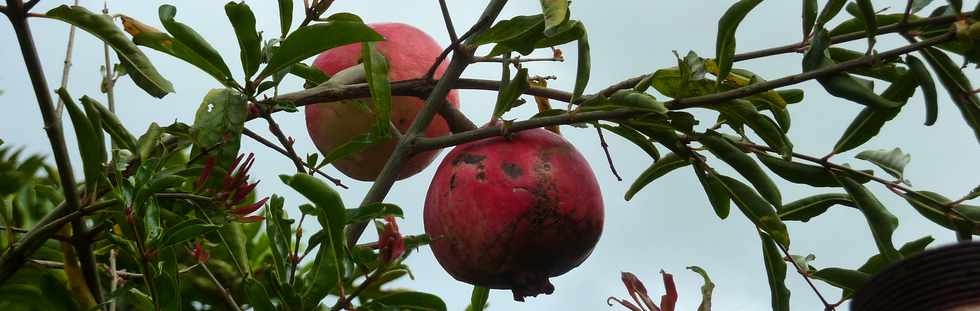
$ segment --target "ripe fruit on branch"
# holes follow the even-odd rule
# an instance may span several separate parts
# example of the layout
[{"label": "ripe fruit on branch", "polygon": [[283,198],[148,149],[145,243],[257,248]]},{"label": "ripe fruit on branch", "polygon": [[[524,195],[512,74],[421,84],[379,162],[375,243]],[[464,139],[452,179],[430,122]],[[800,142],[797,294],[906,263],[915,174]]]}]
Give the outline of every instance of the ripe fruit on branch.
[{"label": "ripe fruit on branch", "polygon": [[565,273],[582,263],[589,255],[600,237],[603,223],[603,203],[597,182],[588,164],[572,145],[558,135],[543,129],[535,129],[514,133],[511,138],[493,137],[458,146],[450,152],[440,165],[428,190],[424,210],[425,231],[432,238],[431,249],[439,262],[456,280],[491,288],[512,290],[515,300],[522,301],[524,297],[552,293],[554,288],[548,279]]},{"label": "ripe fruit on branch", "polygon": [[[319,150],[326,155],[358,135],[367,133],[374,124],[374,116],[370,109],[374,105],[370,98],[307,105],[305,109],[308,132]],[[443,49],[432,38],[420,30],[409,25],[398,23],[380,23],[368,25],[387,39],[376,44],[377,49],[386,57],[389,65],[389,80],[393,82],[420,78],[424,76]],[[393,138],[333,162],[334,166],[344,174],[357,180],[370,181],[376,179],[397,143],[397,139]],[[315,60],[313,66],[330,76],[360,63],[361,44],[351,44],[323,52]],[[424,103],[420,98],[407,96],[393,96],[392,101],[391,121],[402,133],[409,128]],[[409,177],[421,171],[430,164],[439,151],[434,150],[419,153],[408,159],[399,172],[398,179]],[[450,134],[448,126],[443,118],[436,116],[424,131],[425,136],[434,137]],[[452,106],[458,107],[458,94],[452,90],[446,98]],[[447,63],[441,63],[436,72],[437,79],[444,71]]]}]

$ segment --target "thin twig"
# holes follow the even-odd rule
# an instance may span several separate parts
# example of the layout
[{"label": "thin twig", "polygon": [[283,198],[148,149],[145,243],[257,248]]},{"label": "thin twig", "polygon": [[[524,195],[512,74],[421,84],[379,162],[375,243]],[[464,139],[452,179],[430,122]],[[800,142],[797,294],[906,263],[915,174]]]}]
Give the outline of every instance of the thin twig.
[{"label": "thin twig", "polygon": [[232,309],[237,311],[241,311],[241,309],[230,293],[220,282],[211,271],[208,267],[206,263],[201,263],[200,266],[206,273],[210,278],[221,293],[223,297],[232,308]]},{"label": "thin twig", "polygon": [[[300,243],[303,235],[302,225],[306,217],[306,213],[301,213],[301,217],[298,223],[295,232],[295,243],[293,249],[293,253],[289,260],[291,268],[289,278],[289,284],[293,285],[295,281],[296,272],[297,272],[300,259],[298,255]],[[307,250],[308,252],[310,248],[308,246]],[[306,255],[304,252],[304,257]]]},{"label": "thin twig", "polygon": [[448,7],[445,0],[439,0],[440,7],[446,28],[451,40],[449,41],[456,43],[460,42],[454,27]]},{"label": "thin twig", "polygon": [[293,163],[298,173],[305,173],[303,162],[293,148],[293,140],[285,135],[277,123],[268,111],[260,105],[257,105],[258,108],[263,110],[262,117],[267,121],[269,130],[278,140],[288,154],[287,156]]},{"label": "thin twig", "polygon": [[[827,301],[816,287],[809,276],[805,272],[804,274],[804,269],[798,266],[795,261],[790,259],[789,262],[793,263],[796,271],[801,275],[824,305],[824,311],[830,311],[835,310],[834,305]],[[773,243],[776,244],[787,258],[792,258],[788,251],[784,246],[779,243]]]},{"label": "thin twig", "polygon": [[[72,67],[72,59],[76,30],[76,26],[70,25],[69,35],[66,50],[66,55],[64,60],[60,88],[67,88],[68,81],[71,65]],[[56,117],[60,120],[63,114],[64,104],[60,97],[58,98],[56,109]],[[74,5],[78,5],[80,1],[75,0]]]},{"label": "thin twig", "polygon": [[213,200],[213,198],[205,196],[198,195],[190,193],[181,193],[177,192],[177,193],[162,192],[154,194],[155,197],[161,198],[182,199],[200,201],[209,202]]},{"label": "thin twig", "polygon": [[[110,293],[115,293],[118,286],[120,271],[117,270],[117,265],[116,258],[118,253],[116,249],[110,249],[109,263],[110,261],[110,278],[111,276],[110,285]],[[109,306],[109,311],[116,311],[116,299],[111,299]]]},{"label": "thin twig", "polygon": [[[292,157],[296,155],[291,155],[285,150],[251,130],[246,128],[242,131],[245,136],[249,137],[263,145],[270,148],[287,157]],[[320,175],[335,184],[335,185],[344,189],[348,189],[348,187],[341,182],[341,180],[328,175],[317,168],[305,162],[301,162],[305,167]]]},{"label": "thin twig", "polygon": [[[116,276],[128,278],[143,278],[145,274],[129,272],[122,270],[115,270],[111,264],[113,263],[113,258],[110,258],[110,266],[101,265],[103,266],[101,268],[111,275],[115,274]],[[30,263],[46,268],[55,269],[64,269],[64,263],[62,262],[34,259],[30,259]],[[177,274],[184,274],[189,272],[196,268],[200,264],[195,264],[179,270]]]},{"label": "thin twig", "polygon": [[473,61],[475,63],[485,62],[504,63],[503,62],[517,64],[515,63],[538,62],[564,62],[564,58],[562,57],[533,58],[515,58],[505,59],[501,57],[489,57],[484,56],[480,57],[475,57]]},{"label": "thin twig", "polygon": [[609,151],[607,141],[606,143],[602,130],[598,123],[594,126],[597,131],[598,136],[600,140],[600,144],[604,151],[606,158],[611,171],[618,181],[622,181],[622,179],[614,165],[611,155]]},{"label": "thin twig", "polygon": [[[114,87],[116,80],[114,76],[114,69],[111,62],[110,52],[110,48],[108,44],[104,42],[104,63],[105,69],[102,83],[107,99],[108,108],[110,112],[115,113],[116,109],[114,91]],[[108,16],[107,0],[103,7],[102,13]],[[112,140],[110,136],[110,144],[112,149],[117,149],[116,142]]]},{"label": "thin twig", "polygon": [[341,296],[337,303],[329,310],[333,311],[338,311],[349,306],[349,302],[352,301],[362,292],[377,279],[377,277],[383,273],[384,269],[380,267],[371,274],[365,277],[365,280],[354,289],[349,296]]}]

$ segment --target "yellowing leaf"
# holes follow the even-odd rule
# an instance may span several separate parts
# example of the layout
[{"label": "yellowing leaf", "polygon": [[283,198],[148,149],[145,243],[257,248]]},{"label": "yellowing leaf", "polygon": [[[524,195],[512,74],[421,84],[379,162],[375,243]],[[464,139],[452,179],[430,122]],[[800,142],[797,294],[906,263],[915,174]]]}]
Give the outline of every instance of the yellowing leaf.
[{"label": "yellowing leaf", "polygon": [[[722,84],[734,88],[743,87],[759,81],[753,81],[753,77],[744,75],[736,71],[732,71],[726,76],[722,82]],[[768,102],[775,104],[779,108],[784,110],[788,103],[774,90],[770,90],[758,95],[763,98]],[[714,59],[704,59],[705,70],[718,77],[720,69]]]},{"label": "yellowing leaf", "polygon": [[122,21],[123,27],[125,32],[129,33],[131,36],[135,36],[145,32],[162,32],[158,29],[143,23],[136,19],[129,16],[123,14],[119,14],[119,16]]}]

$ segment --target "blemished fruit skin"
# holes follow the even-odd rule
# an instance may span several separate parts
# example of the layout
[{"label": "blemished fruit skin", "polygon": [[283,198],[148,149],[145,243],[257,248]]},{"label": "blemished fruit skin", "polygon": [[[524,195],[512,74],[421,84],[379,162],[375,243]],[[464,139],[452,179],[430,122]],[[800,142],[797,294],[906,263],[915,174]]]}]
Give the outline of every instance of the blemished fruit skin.
[{"label": "blemished fruit skin", "polygon": [[[359,135],[368,133],[375,124],[372,111],[373,102],[370,98],[307,105],[305,109],[307,128],[314,143],[323,154],[327,154]],[[391,82],[423,78],[442,50],[435,40],[415,27],[400,23],[380,23],[368,25],[387,40],[376,43],[376,47],[387,59],[389,66],[389,79]],[[397,140],[393,138],[385,142],[377,144],[331,163],[340,171],[351,178],[364,181],[373,181],[380,172],[395,148]],[[351,44],[322,52],[312,65],[330,76],[342,70],[360,64],[361,44]],[[423,99],[407,96],[393,96],[391,118],[395,126],[403,133],[409,128],[424,103]],[[398,178],[403,179],[418,173],[428,166],[440,150],[432,150],[419,153],[408,159],[399,172]],[[437,115],[423,133],[429,137],[443,136],[451,133],[444,119]],[[452,90],[446,98],[452,106],[458,107],[458,94]],[[442,62],[434,77],[439,78],[445,70],[446,62]]]},{"label": "blemished fruit skin", "polygon": [[587,258],[598,241],[603,227],[604,210],[599,186],[589,165],[579,152],[562,137],[543,129],[533,129],[514,133],[509,137],[493,137],[458,146],[450,152],[439,166],[428,190],[424,208],[424,228],[432,240],[430,246],[437,260],[448,273],[459,281],[496,289],[512,289],[515,300],[522,301],[524,297],[552,293],[554,288],[548,279],[565,273],[578,266]]}]

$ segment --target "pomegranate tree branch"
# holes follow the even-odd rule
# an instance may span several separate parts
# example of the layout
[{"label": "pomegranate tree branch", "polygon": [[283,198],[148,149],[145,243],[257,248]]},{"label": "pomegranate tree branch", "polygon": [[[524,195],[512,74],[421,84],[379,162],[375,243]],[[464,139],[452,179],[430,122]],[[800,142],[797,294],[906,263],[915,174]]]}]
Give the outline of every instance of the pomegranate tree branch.
[{"label": "pomegranate tree branch", "polygon": [[[936,17],[924,18],[918,20],[909,22],[892,24],[887,26],[883,26],[878,28],[877,34],[884,34],[898,32],[904,32],[910,29],[922,26],[933,25],[951,24],[957,20],[960,16],[940,16]],[[810,44],[807,42],[800,42],[798,43],[738,54],[732,56],[735,62],[776,55],[781,54],[798,52]],[[867,34],[862,31],[831,37],[831,44],[835,44],[867,38]],[[968,17],[973,15],[973,12],[964,12],[963,16]]]},{"label": "pomegranate tree branch", "polygon": [[[293,147],[294,140],[291,137],[287,138],[277,123],[268,111],[262,111],[262,117],[267,121],[270,132],[276,137],[287,153],[287,157],[291,159],[296,168],[298,173],[305,173],[306,171],[304,167],[303,162],[295,151]],[[257,109],[265,110],[263,107],[256,105]]]},{"label": "pomegranate tree branch", "polygon": [[447,5],[445,0],[439,0],[440,7],[445,24],[452,43],[456,43],[451,46],[456,47],[460,41],[455,30]]},{"label": "pomegranate tree branch", "polygon": [[538,62],[564,62],[564,58],[562,57],[533,58],[522,58],[518,57],[506,59],[501,57],[488,57],[484,56],[474,58],[473,62],[476,63],[482,62],[505,63],[515,63]]},{"label": "pomegranate tree branch", "polygon": [[335,0],[321,0],[317,1],[314,1],[314,3],[308,7],[305,18],[301,23],[298,28],[304,27],[314,20],[318,19],[332,4]]},{"label": "pomegranate tree branch", "polygon": [[611,171],[618,181],[622,181],[622,177],[619,174],[614,164],[610,153],[608,147],[609,147],[605,139],[603,134],[602,129],[598,124],[594,124],[597,131],[597,134],[600,140],[600,145],[603,149],[609,166]]},{"label": "pomegranate tree branch", "polygon": [[782,245],[778,243],[773,243],[776,244],[785,256],[786,261],[791,262],[797,272],[801,275],[811,288],[823,304],[825,311],[830,311],[835,310],[835,306],[827,301],[816,287],[809,276],[804,272],[803,267],[798,266],[795,260],[793,260],[787,249]]},{"label": "pomegranate tree branch", "polygon": [[[71,65],[72,67],[72,61],[73,49],[75,40],[76,26],[70,25],[69,34],[66,51],[66,55],[64,61],[61,80],[60,87],[63,88],[67,88],[68,81]],[[56,117],[60,120],[63,113],[64,104],[60,97],[57,102],[56,111]],[[74,5],[78,6],[78,0],[75,0]]]},{"label": "pomegranate tree branch", "polygon": [[287,157],[291,158],[294,162],[298,160],[303,165],[310,170],[331,181],[335,185],[345,189],[349,188],[338,179],[328,175],[315,167],[303,162],[298,158],[296,154],[291,154],[277,145],[254,132],[249,129],[245,128],[243,132],[244,135],[249,137],[263,145]]},{"label": "pomegranate tree branch", "polygon": [[[756,94],[777,88],[798,83],[809,80],[868,65],[875,61],[875,56],[866,56],[861,58],[782,78],[738,88],[732,90],[700,96],[672,100],[664,103],[667,108],[672,110],[723,104],[730,100]],[[648,112],[624,108],[610,111],[578,112],[573,114],[568,113],[559,115],[515,122],[508,127],[508,131],[512,132],[547,126],[560,125],[600,120],[612,120],[633,117]],[[417,137],[413,147],[418,151],[430,150],[453,146],[485,138],[501,135],[502,129],[498,125],[446,136],[434,138]],[[876,57],[884,58],[897,56],[952,40],[955,36],[952,32],[937,37],[880,53]],[[595,94],[583,99],[593,98]]]},{"label": "pomegranate tree branch", "polygon": [[[45,130],[52,148],[67,206],[72,211],[80,211],[81,206],[77,188],[60,120],[56,115],[56,111],[37,51],[27,18],[28,8],[22,0],[7,0],[8,10],[4,12],[13,26],[32,84],[42,116]],[[82,241],[74,244],[83,272],[86,283],[97,303],[102,303],[103,299],[99,282],[95,269],[95,260],[90,241]],[[27,254],[18,254],[7,251],[0,258],[0,283],[4,282],[23,264]],[[75,218],[72,222],[73,231],[83,236],[87,233],[84,222]]]},{"label": "pomegranate tree branch", "polygon": [[[476,47],[464,46],[456,50],[445,72],[428,95],[424,106],[418,113],[412,124],[401,139],[379,175],[362,201],[361,206],[382,201],[390,190],[402,166],[413,153],[413,141],[418,138],[431,121],[435,115],[447,102],[445,98],[451,90],[452,86],[469,64]],[[492,0],[487,6],[479,19],[468,32],[477,37],[489,28],[507,2],[506,0]],[[347,232],[348,245],[354,246],[366,227],[367,223],[359,223],[350,225]]]}]

